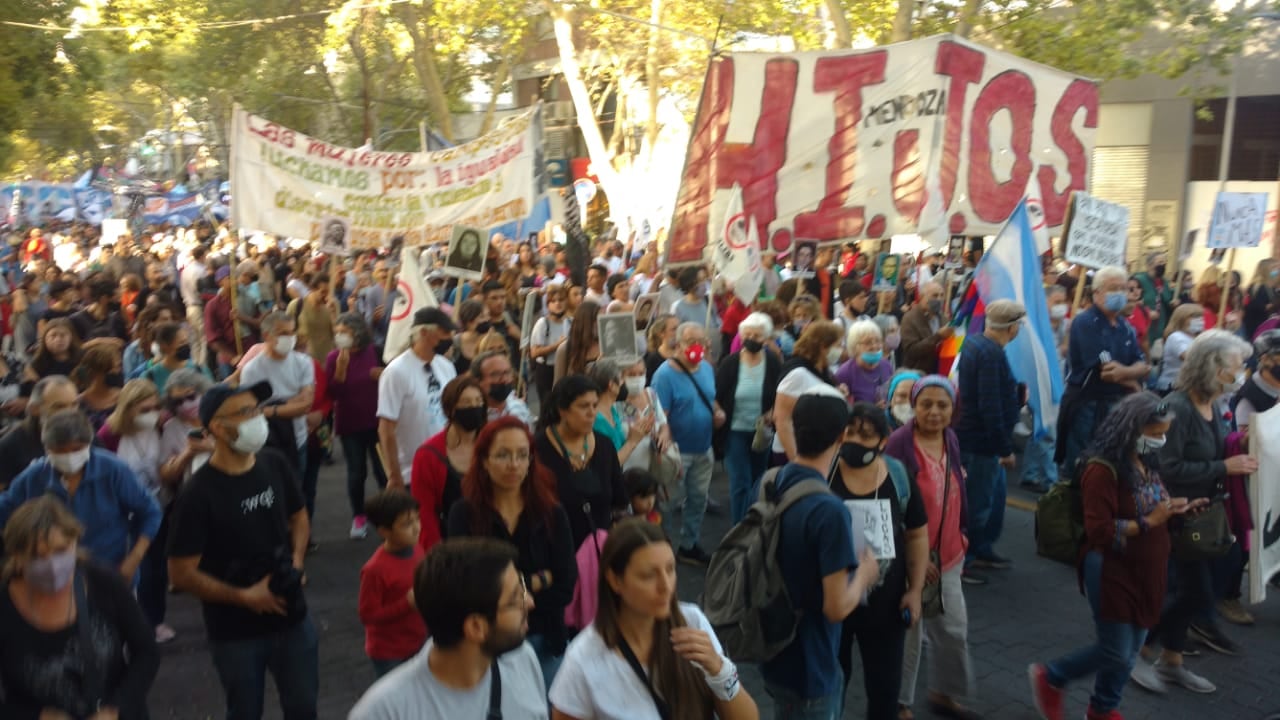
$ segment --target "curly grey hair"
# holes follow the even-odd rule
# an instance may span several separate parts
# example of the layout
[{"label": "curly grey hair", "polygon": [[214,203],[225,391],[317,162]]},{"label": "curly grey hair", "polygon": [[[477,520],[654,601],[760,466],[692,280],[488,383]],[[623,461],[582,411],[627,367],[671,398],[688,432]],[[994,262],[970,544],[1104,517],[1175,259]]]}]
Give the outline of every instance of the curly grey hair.
[{"label": "curly grey hair", "polygon": [[43,420],[41,431],[41,441],[46,450],[63,447],[70,444],[90,444],[93,439],[93,429],[87,417],[79,410],[70,409],[61,411]]},{"label": "curly grey hair", "polygon": [[1129,395],[1114,406],[1095,431],[1092,441],[1079,459],[1101,458],[1116,468],[1120,483],[1129,488],[1133,469],[1132,458],[1137,440],[1146,426],[1162,422],[1171,422],[1174,415],[1163,400],[1151,392],[1144,391]]},{"label": "curly grey hair", "polygon": [[1178,377],[1175,383],[1175,388],[1203,399],[1215,399],[1225,391],[1219,376],[1224,370],[1231,369],[1237,362],[1242,363],[1249,358],[1252,352],[1252,345],[1227,331],[1215,329],[1200,334],[1194,340],[1187,351]]},{"label": "curly grey hair", "polygon": [[372,334],[363,316],[354,312],[348,312],[338,316],[335,325],[342,325],[349,329],[353,336],[354,349],[363,349],[373,342]]},{"label": "curly grey hair", "polygon": [[610,384],[621,381],[622,370],[616,361],[612,359],[599,359],[587,369],[587,376],[594,384],[600,388],[602,393],[606,391]]},{"label": "curly grey hair", "polygon": [[173,389],[187,389],[195,391],[198,395],[202,395],[212,387],[213,383],[207,376],[198,369],[192,368],[182,368],[171,373],[166,382],[163,391],[166,396],[170,395]]}]

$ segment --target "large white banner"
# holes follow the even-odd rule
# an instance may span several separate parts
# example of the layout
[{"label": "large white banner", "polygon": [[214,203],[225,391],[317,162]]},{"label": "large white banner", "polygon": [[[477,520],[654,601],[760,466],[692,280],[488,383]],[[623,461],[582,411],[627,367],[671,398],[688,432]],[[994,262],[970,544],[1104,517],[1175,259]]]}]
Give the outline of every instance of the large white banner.
[{"label": "large white banner", "polygon": [[935,229],[937,211],[922,212],[930,195],[939,195],[945,234],[995,235],[1025,195],[1040,195],[1048,228],[1061,227],[1071,191],[1087,189],[1098,116],[1097,83],[950,36],[940,36],[871,49],[789,53],[732,53],[713,60],[708,72],[674,214],[668,260],[673,263],[699,262],[717,217],[715,208],[736,184],[742,188],[744,209],[757,221],[763,248],[786,249],[798,238],[826,244]]},{"label": "large white banner", "polygon": [[1250,481],[1250,490],[1254,529],[1252,533],[1250,552],[1250,602],[1256,604],[1265,600],[1268,580],[1280,572],[1280,404],[1265,413],[1254,415],[1250,423],[1250,447],[1260,466]]},{"label": "large white banner", "polygon": [[336,218],[347,223],[350,247],[386,247],[394,236],[403,235],[408,246],[449,242],[453,225],[492,227],[527,217],[537,191],[535,177],[540,167],[541,110],[537,108],[506,120],[491,132],[467,144],[429,153],[384,152],[335,146],[236,108],[232,131],[232,221],[237,227],[320,241],[327,221]]}]

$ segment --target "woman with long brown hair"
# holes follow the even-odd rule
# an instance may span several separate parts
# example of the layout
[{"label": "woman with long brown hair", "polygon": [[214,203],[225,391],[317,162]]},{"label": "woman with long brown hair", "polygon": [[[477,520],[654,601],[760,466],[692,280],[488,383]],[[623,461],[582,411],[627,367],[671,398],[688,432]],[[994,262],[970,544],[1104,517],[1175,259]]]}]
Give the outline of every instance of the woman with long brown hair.
[{"label": "woman with long brown hair", "polygon": [[738,681],[736,666],[725,655],[707,618],[697,606],[677,601],[675,553],[661,528],[634,517],[615,525],[600,554],[599,605],[594,622],[574,639],[567,651],[559,673],[549,692],[553,720],[599,720],[618,718],[635,720],[705,720],[716,716],[722,720],[748,720],[760,717],[756,703]]},{"label": "woman with long brown hair", "polygon": [[837,367],[844,350],[844,335],[839,325],[831,321],[820,320],[807,324],[795,345],[791,358],[783,364],[776,392],[773,420],[776,432],[772,448],[773,454],[772,465],[781,465],[795,456],[795,439],[791,420],[795,404],[800,395],[818,384],[837,385],[831,372]]},{"label": "woman with long brown hair", "polygon": [[596,302],[581,302],[572,318],[567,342],[556,352],[554,382],[558,383],[561,378],[570,375],[585,375],[587,365],[599,357],[600,351],[597,322],[601,308]]},{"label": "woman with long brown hair", "polygon": [[474,460],[462,483],[463,498],[452,507],[448,519],[449,536],[492,537],[510,542],[518,551],[516,567],[535,602],[529,613],[527,639],[538,657],[548,687],[559,666],[567,643],[563,610],[571,602],[578,571],[568,516],[556,500],[553,477],[534,458],[533,438],[527,426],[516,417],[504,416],[488,424],[477,437]]},{"label": "woman with long brown hair", "polygon": [[108,417],[115,409],[120,391],[124,384],[121,349],[117,346],[106,344],[96,344],[86,349],[71,376],[81,391],[80,399],[81,407],[89,418],[95,432],[102,427]]}]

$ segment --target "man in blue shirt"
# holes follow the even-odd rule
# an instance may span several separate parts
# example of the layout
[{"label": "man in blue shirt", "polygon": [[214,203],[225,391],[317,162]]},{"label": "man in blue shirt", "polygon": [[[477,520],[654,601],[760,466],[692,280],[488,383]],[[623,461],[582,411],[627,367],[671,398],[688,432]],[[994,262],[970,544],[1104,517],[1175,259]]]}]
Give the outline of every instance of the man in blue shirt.
[{"label": "man in blue shirt", "polygon": [[131,580],[161,524],[162,512],[154,498],[146,491],[126,464],[109,451],[91,446],[93,432],[88,420],[79,410],[63,410],[44,420],[40,434],[47,455],[32,462],[0,497],[0,529],[16,509],[29,499],[52,493],[70,508],[85,529],[81,544],[96,562],[117,569],[126,578]]},{"label": "man in blue shirt", "polygon": [[[705,566],[711,558],[700,545],[700,530],[705,513],[714,460],[712,449],[712,431],[725,423],[725,414],[714,401],[716,395],[714,372],[709,361],[703,359],[709,352],[706,331],[701,324],[686,321],[677,328],[677,349],[675,355],[656,370],[651,383],[667,416],[672,438],[681,452],[684,470],[683,481],[662,512],[664,530],[670,538],[679,540],[677,558],[683,562]],[[682,529],[678,536],[674,531],[673,524],[676,507],[681,507]]]},{"label": "man in blue shirt", "polygon": [[[792,643],[760,666],[767,692],[772,696],[777,720],[836,720],[843,715],[844,685],[839,655],[841,625],[879,580],[879,565],[869,549],[865,549],[861,558],[855,556],[850,515],[840,500],[828,491],[802,498],[789,508],[780,520],[777,558],[789,597],[800,616]],[[825,486],[848,422],[848,404],[840,391],[823,384],[804,393],[796,401],[793,417],[796,440],[796,459],[781,468],[775,479],[774,500],[778,502],[787,491],[805,482],[819,482]]]},{"label": "man in blue shirt", "polygon": [[1150,368],[1138,343],[1135,330],[1121,314],[1127,302],[1127,274],[1121,267],[1105,267],[1095,273],[1092,286],[1093,306],[1078,315],[1071,323],[1068,348],[1070,372],[1059,416],[1059,441],[1055,459],[1070,473],[1077,458],[1091,439],[1093,431],[1125,394],[1139,390],[1145,384]]},{"label": "man in blue shirt", "polygon": [[1027,311],[1022,304],[1002,298],[987,305],[984,334],[967,337],[958,365],[959,410],[961,414],[956,429],[961,449],[961,459],[967,474],[968,532],[969,542],[963,579],[972,584],[983,584],[985,580],[970,570],[983,568],[1004,569],[1012,563],[995,552],[994,545],[1002,533],[1007,486],[1006,470],[1016,464],[1011,435],[1018,420],[1021,404],[1016,381],[1004,349],[1017,335]]}]

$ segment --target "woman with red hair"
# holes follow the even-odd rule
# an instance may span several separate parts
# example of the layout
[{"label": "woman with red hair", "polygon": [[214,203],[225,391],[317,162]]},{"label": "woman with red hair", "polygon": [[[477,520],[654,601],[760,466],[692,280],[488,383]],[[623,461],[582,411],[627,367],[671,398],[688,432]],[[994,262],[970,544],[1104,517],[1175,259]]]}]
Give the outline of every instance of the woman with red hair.
[{"label": "woman with red hair", "polygon": [[534,458],[533,437],[524,422],[508,415],[488,423],[476,439],[472,463],[462,482],[462,497],[448,512],[448,537],[475,536],[493,537],[513,543],[519,555],[516,567],[535,603],[529,614],[527,640],[535,650],[541,663],[545,683],[549,686],[562,659],[567,640],[563,612],[572,599],[577,576],[575,553],[568,516],[557,502],[553,476]]}]

